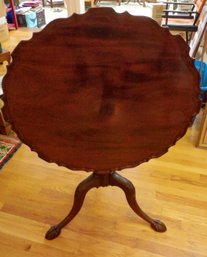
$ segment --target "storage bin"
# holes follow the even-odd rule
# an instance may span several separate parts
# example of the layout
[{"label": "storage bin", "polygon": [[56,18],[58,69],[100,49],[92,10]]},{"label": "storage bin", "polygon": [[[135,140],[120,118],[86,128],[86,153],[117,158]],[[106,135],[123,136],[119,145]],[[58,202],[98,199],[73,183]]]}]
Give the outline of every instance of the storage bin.
[{"label": "storage bin", "polygon": [[194,64],[196,68],[200,74],[200,88],[201,90],[200,99],[205,102],[207,99],[206,100],[207,94],[207,64],[206,62],[202,62],[198,60],[196,60],[195,59]]},{"label": "storage bin", "polygon": [[26,18],[25,14],[17,14],[16,17],[17,15],[17,19],[19,27],[26,27],[27,25]]},{"label": "storage bin", "polygon": [[38,8],[38,10],[32,9],[30,11],[23,13],[17,13],[17,17],[18,23],[20,27],[32,27],[30,28],[36,27],[40,27],[45,24],[46,24],[45,17],[45,13],[44,9],[42,9]]},{"label": "storage bin", "polygon": [[[207,63],[205,62],[200,63],[202,62],[198,60],[195,60],[194,63],[196,68],[200,74],[201,75],[200,82],[200,87],[202,91],[207,91]],[[201,68],[202,66],[202,70],[200,70]]]},{"label": "storage bin", "polygon": [[43,9],[41,10],[40,10],[36,12],[37,22],[37,26],[38,28],[46,24],[45,17],[45,10]]},{"label": "storage bin", "polygon": [[27,27],[32,28],[37,27],[37,17],[35,12],[31,11],[30,11],[26,13],[25,12],[25,16]]}]

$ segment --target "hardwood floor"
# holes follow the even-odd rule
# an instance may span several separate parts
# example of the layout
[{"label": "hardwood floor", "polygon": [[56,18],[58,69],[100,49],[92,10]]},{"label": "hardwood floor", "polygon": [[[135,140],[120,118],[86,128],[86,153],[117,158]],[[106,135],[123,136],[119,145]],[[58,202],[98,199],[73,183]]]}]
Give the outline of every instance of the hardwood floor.
[{"label": "hardwood floor", "polygon": [[[128,205],[123,192],[117,188],[113,187],[93,189],[87,195],[82,209],[76,218],[62,230],[61,236],[51,242],[44,239],[44,235],[50,226],[60,221],[68,212],[72,205],[74,192],[77,184],[89,175],[84,171],[77,172],[71,171],[53,164],[49,164],[40,159],[24,145],[22,146],[0,172],[0,257],[42,257],[46,256],[55,257],[83,256],[88,257],[127,257],[207,257],[207,150],[195,148],[193,142],[194,132],[191,127],[185,136],[163,156],[143,164],[136,168],[123,170],[121,174],[132,181],[137,191],[137,199],[140,205],[146,213],[153,217],[161,219],[166,225],[168,230],[164,233],[155,233],[147,223],[134,214]],[[13,32],[7,45],[12,48],[21,39],[31,37],[31,32],[21,30]]]},{"label": "hardwood floor", "polygon": [[60,221],[68,212],[72,205],[74,191],[78,183],[89,174],[82,172],[74,172],[53,164],[49,164],[40,159],[23,144],[10,161],[5,165],[0,174],[0,243],[1,257],[22,256],[52,256],[56,257],[63,256],[114,256],[173,257],[187,257],[191,256],[202,257],[207,256],[207,154],[206,150],[195,148],[190,139],[192,133],[190,128],[186,136],[182,139],[163,156],[143,164],[136,168],[123,170],[121,174],[133,182],[137,191],[137,199],[140,205],[150,216],[158,218],[166,223],[168,230],[164,233],[155,233],[146,222],[137,217],[129,207],[121,190],[113,187],[94,189],[87,194],[82,210],[74,220],[63,229],[60,237],[52,241],[45,240],[44,235],[50,226]]}]

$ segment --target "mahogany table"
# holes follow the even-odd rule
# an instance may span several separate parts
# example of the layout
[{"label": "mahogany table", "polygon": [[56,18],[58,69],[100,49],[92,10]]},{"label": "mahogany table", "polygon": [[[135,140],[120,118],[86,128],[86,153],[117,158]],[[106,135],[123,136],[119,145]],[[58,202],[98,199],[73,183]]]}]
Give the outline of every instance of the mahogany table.
[{"label": "mahogany table", "polygon": [[73,15],[69,18],[55,20],[39,33],[35,33],[31,40],[21,42],[14,51],[12,55],[13,61],[3,82],[4,98],[7,115],[20,138],[27,145],[43,159],[49,162],[54,162],[75,171],[82,170],[92,173],[87,179],[80,183],[76,190],[72,210],[59,224],[52,227],[46,234],[46,239],[53,239],[59,235],[62,228],[74,218],[81,208],[86,194],[91,188],[110,185],[119,187],[125,192],[127,200],[134,212],[149,223],[155,231],[164,232],[167,228],[161,221],[153,219],[143,212],[135,200],[135,189],[131,182],[116,172],[125,168],[134,167],[152,158],[158,157],[165,153],[183,135],[200,105],[199,98],[199,76],[188,54],[189,48],[182,39],[171,35],[168,30],[160,27],[156,22],[149,18],[132,16],[127,13],[118,14],[109,8],[91,8],[85,15]]}]

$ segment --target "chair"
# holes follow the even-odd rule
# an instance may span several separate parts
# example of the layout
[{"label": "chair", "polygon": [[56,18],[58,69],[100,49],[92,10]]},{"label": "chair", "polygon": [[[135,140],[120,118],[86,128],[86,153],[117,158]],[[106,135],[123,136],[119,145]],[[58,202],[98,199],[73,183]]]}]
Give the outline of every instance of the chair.
[{"label": "chair", "polygon": [[190,48],[190,52],[189,53],[190,57],[195,58],[195,66],[198,71],[199,71],[200,75],[200,88],[201,92],[200,97],[203,102],[206,102],[207,98],[207,64],[204,60],[204,54],[206,50],[207,52],[207,6],[205,6],[200,16],[200,20],[197,31],[192,39],[189,44]]},{"label": "chair", "polygon": [[189,55],[193,58],[195,58],[199,47],[203,37],[206,29],[207,29],[207,6],[205,7],[204,7],[202,12],[200,16],[200,20],[198,26],[198,28],[194,36],[189,43],[190,49]]},{"label": "chair", "polygon": [[[170,29],[168,30],[175,31],[184,31],[186,35],[186,41],[188,44],[192,34],[192,33],[197,31],[198,26],[197,25],[198,20],[204,5],[205,5],[206,1],[207,0],[195,0],[191,3],[187,2],[175,2],[177,1],[169,2],[165,2],[166,6],[166,7],[163,12],[165,13],[161,17],[165,19],[165,23],[161,25],[163,26],[161,27],[166,27]],[[181,6],[189,7],[188,8],[188,10],[179,10]]]}]

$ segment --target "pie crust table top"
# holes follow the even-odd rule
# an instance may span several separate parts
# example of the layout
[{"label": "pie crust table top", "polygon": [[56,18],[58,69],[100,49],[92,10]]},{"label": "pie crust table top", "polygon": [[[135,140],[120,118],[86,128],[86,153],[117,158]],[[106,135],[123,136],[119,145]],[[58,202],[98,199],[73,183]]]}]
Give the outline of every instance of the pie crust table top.
[{"label": "pie crust table top", "polygon": [[161,28],[152,18],[133,16],[127,13],[118,14],[109,8],[91,8],[88,12],[82,15],[75,14],[68,18],[55,20],[49,24],[40,33],[34,33],[32,39],[22,42],[17,46],[12,55],[13,60],[4,79],[3,84],[6,112],[14,128],[21,140],[37,152],[40,157],[49,162],[54,162],[74,170],[82,170],[103,173],[135,166],[154,157],[158,157],[167,151],[185,132],[199,106],[199,76],[188,54],[189,49],[185,42],[178,36],[172,36],[167,29]]}]

